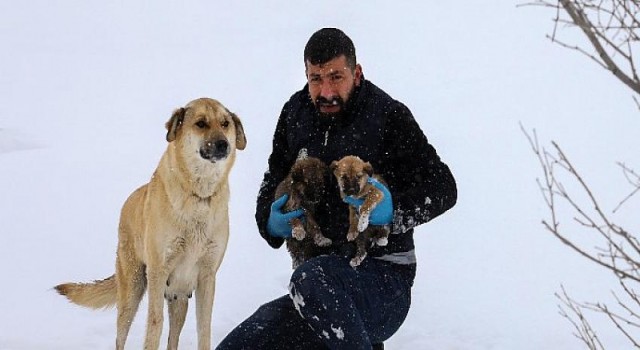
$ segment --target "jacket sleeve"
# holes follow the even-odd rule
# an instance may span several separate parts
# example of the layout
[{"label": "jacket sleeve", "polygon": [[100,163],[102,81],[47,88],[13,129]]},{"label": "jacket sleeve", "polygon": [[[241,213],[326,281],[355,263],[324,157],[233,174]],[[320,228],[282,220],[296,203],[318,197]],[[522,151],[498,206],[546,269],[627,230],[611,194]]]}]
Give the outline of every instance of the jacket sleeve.
[{"label": "jacket sleeve", "polygon": [[396,234],[405,232],[414,227],[427,222],[438,216],[454,206],[457,200],[457,190],[455,180],[448,166],[442,162],[435,149],[429,142],[408,108],[398,102],[391,109],[385,124],[384,139],[385,155],[383,175],[387,181],[393,199],[394,213],[392,232]]},{"label": "jacket sleeve", "polygon": [[260,234],[272,248],[279,248],[284,242],[284,238],[274,237],[269,235],[266,228],[271,206],[274,200],[274,196],[276,188],[281,181],[286,177],[286,172],[292,165],[287,137],[287,117],[289,114],[290,103],[286,103],[283,108],[279,118],[273,138],[272,151],[268,161],[268,168],[264,175],[259,191],[257,202],[255,217]]}]

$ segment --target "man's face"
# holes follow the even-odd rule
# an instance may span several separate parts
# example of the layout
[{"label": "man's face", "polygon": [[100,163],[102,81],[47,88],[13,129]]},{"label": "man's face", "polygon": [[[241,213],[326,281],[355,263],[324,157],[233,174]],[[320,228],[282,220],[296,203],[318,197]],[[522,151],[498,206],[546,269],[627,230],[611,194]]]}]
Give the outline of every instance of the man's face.
[{"label": "man's face", "polygon": [[361,66],[358,63],[353,70],[348,67],[346,57],[341,55],[323,64],[314,65],[307,61],[305,62],[307,79],[309,88],[309,93],[312,101],[322,116],[335,116],[340,114],[355,88],[360,85],[362,74]]}]

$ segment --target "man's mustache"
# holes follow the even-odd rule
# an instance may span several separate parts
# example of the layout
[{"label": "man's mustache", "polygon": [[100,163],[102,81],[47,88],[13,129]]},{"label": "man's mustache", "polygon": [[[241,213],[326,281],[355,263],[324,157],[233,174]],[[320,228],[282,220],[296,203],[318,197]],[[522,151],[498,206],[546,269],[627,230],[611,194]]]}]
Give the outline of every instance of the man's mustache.
[{"label": "man's mustache", "polygon": [[332,106],[334,105],[343,106],[344,102],[340,96],[336,96],[329,99],[328,99],[324,97],[321,96],[317,97],[316,102],[319,105]]}]

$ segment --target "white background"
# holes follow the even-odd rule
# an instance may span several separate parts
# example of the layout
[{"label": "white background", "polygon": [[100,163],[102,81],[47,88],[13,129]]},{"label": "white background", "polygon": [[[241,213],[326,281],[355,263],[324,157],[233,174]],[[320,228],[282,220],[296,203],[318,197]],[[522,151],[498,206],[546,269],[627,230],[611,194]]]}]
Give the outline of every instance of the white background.
[{"label": "white background", "polygon": [[[517,8],[514,1],[311,1],[229,2],[197,1],[41,1],[0,1],[0,349],[111,349],[115,338],[115,311],[90,311],[70,304],[51,289],[60,282],[102,279],[113,273],[119,211],[129,192],[148,181],[166,145],[164,124],[174,109],[197,97],[216,98],[241,117],[248,137],[248,149],[239,153],[231,178],[231,235],[226,257],[219,272],[213,319],[214,344],[263,303],[286,293],[291,264],[285,249],[273,250],[259,237],[254,220],[255,200],[271,148],[272,135],[282,104],[305,83],[302,50],[309,36],[320,27],[341,27],[354,41],[366,77],[408,106],[458,181],[459,203],[443,216],[415,230],[419,266],[410,314],[401,330],[386,343],[388,349],[582,349],[568,322],[559,315],[555,296],[562,283],[578,301],[611,301],[615,280],[567,249],[541,227],[546,210],[535,179],[542,174],[519,124],[538,131],[543,143],[556,139],[601,198],[609,212],[630,190],[615,161],[638,167],[637,140],[640,118],[627,88],[583,56],[553,44],[544,35],[551,32],[554,10],[531,7]],[[142,348],[146,307],[143,303],[130,335],[128,349]],[[181,340],[182,349],[196,348],[195,316],[192,307]],[[616,331],[602,327],[602,339],[611,350],[631,348],[626,342],[612,338]],[[614,216],[629,226],[638,207],[637,198]],[[561,34],[568,41],[584,43],[577,33],[564,28]]]}]

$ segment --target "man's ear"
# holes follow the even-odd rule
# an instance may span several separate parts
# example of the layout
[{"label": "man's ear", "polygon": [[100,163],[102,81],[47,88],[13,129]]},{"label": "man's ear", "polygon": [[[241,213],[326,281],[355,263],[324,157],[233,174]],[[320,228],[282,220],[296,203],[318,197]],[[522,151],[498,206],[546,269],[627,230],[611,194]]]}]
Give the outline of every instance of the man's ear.
[{"label": "man's ear", "polygon": [[236,135],[236,149],[240,150],[244,150],[247,142],[243,126],[240,119],[236,114],[232,113],[231,112],[232,119],[235,125]]},{"label": "man's ear", "polygon": [[182,127],[182,126],[186,109],[181,107],[175,110],[172,115],[169,121],[166,122],[165,126],[167,130],[166,140],[169,142],[175,141],[178,130]]},{"label": "man's ear", "polygon": [[362,67],[360,64],[356,64],[354,71],[355,85],[355,86],[359,87],[361,85],[362,77]]}]

